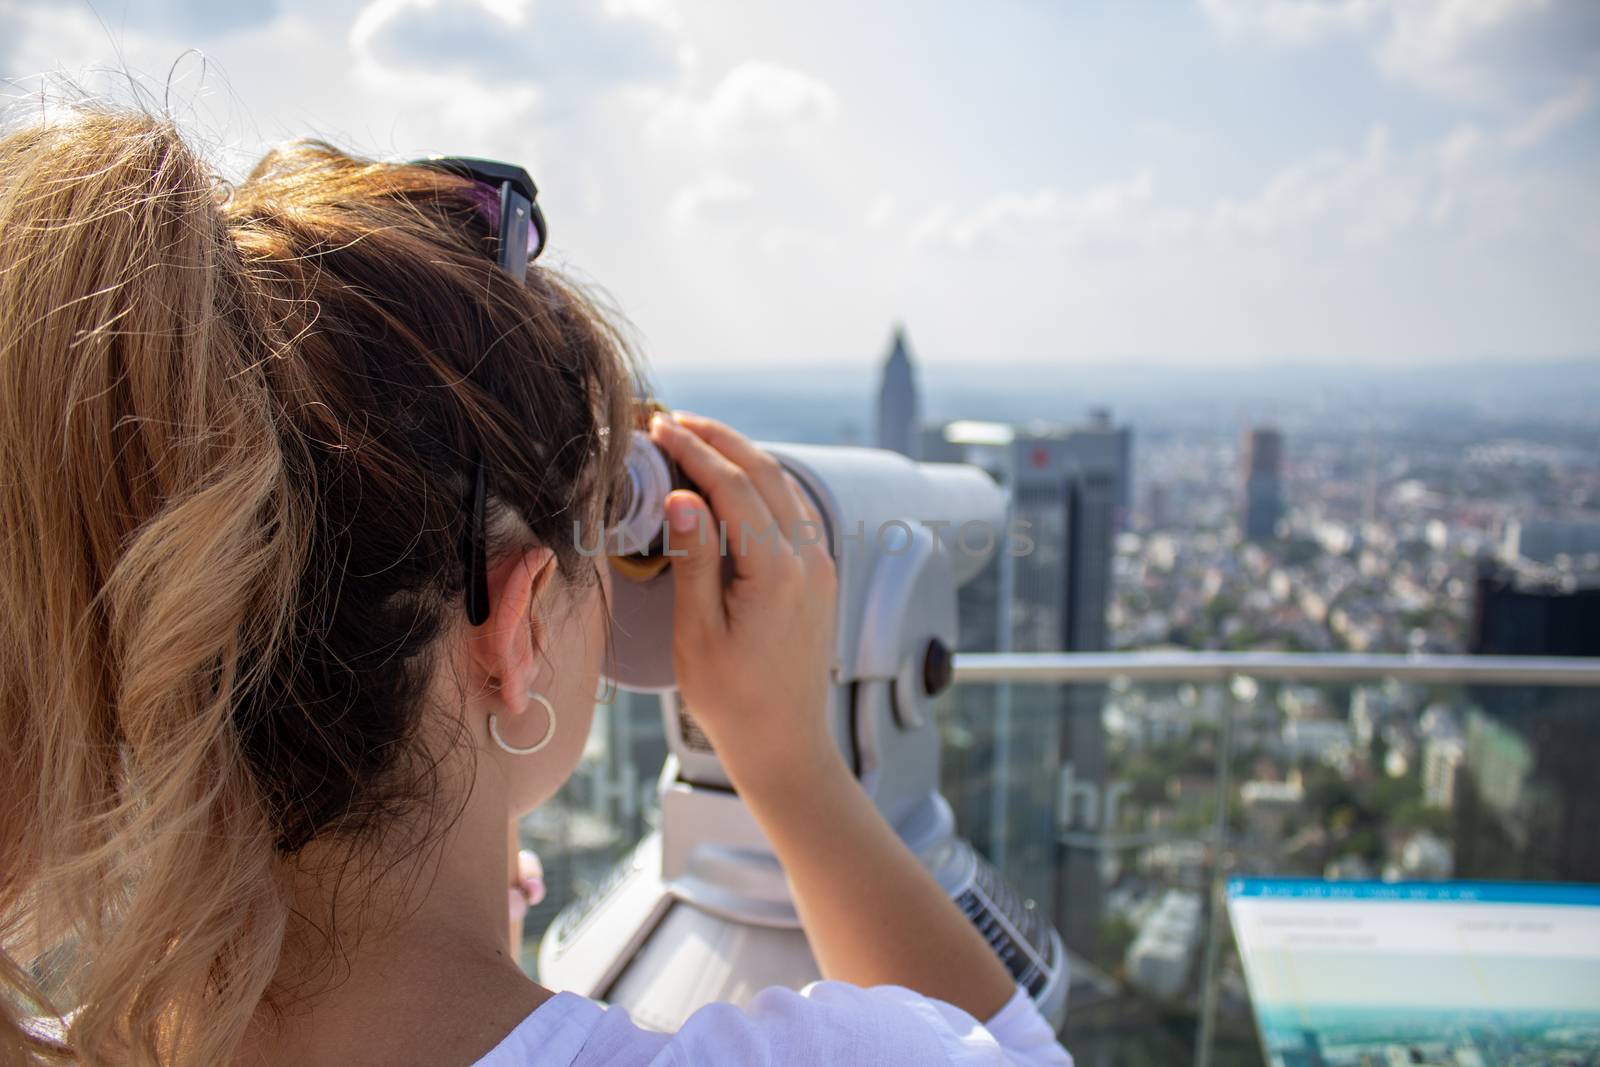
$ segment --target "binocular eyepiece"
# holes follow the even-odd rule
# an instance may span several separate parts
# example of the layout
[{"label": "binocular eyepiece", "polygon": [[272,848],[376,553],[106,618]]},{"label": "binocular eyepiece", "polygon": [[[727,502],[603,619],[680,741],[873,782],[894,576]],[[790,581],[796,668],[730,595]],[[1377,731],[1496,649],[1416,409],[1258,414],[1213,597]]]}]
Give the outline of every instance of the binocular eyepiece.
[{"label": "binocular eyepiece", "polygon": [[638,581],[646,580],[660,573],[670,563],[665,554],[665,499],[672,490],[695,488],[682,472],[652,441],[643,430],[632,431],[625,463],[625,474],[615,515],[605,534],[613,566],[622,576]]}]

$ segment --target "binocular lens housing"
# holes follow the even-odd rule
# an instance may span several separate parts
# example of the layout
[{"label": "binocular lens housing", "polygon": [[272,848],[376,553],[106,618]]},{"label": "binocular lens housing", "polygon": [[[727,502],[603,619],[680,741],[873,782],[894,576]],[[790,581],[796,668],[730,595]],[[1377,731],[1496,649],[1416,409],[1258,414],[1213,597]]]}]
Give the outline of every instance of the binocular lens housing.
[{"label": "binocular lens housing", "polygon": [[636,580],[646,580],[660,573],[670,561],[663,554],[664,547],[665,499],[672,490],[692,487],[675,463],[671,462],[642,430],[633,430],[625,464],[626,474],[616,518],[606,532],[607,542],[614,568],[624,576]]}]

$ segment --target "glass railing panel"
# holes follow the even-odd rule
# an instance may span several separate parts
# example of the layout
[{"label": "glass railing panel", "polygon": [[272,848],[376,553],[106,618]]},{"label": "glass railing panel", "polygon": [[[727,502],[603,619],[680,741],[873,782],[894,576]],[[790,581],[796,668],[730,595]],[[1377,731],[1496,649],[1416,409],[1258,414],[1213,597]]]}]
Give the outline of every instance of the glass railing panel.
[{"label": "glass railing panel", "polygon": [[1207,899],[1212,884],[1227,695],[1220,686],[1173,684],[1132,688],[1117,685],[989,684],[957,686],[941,703],[942,790],[956,812],[958,829],[1052,919],[1069,952],[1072,976],[1064,1034],[1079,1063],[1171,1064],[1191,1059],[1200,1004],[1197,976],[1206,939]]},{"label": "glass railing panel", "polygon": [[[1233,796],[1243,823],[1229,838],[1224,862],[1230,873],[1417,881],[1441,880],[1600,883],[1600,841],[1594,831],[1600,800],[1594,768],[1600,760],[1600,691],[1595,688],[1405,684],[1391,680],[1367,685],[1262,688],[1259,698],[1238,710],[1260,724],[1259,731],[1239,730]],[[1513,1063],[1582,1062],[1599,1054],[1590,1020],[1586,1047],[1569,1060],[1564,1050],[1572,1039],[1559,1020],[1531,1021],[1509,1048],[1490,1029],[1459,1028],[1443,1039],[1452,1062]],[[1315,1016],[1288,1032],[1267,1035],[1276,1062],[1300,1062],[1314,1040],[1321,1056],[1335,1041],[1344,1052],[1390,1063],[1401,1047],[1375,1017],[1365,1029],[1349,1016],[1339,1019],[1337,1032],[1319,1032]],[[1224,929],[1213,984],[1218,991],[1219,1036],[1234,1019],[1246,1017],[1238,952]],[[1263,789],[1249,772],[1270,746],[1274,719],[1280,735],[1296,722],[1311,727],[1292,759],[1269,757],[1265,767],[1278,784]]]},{"label": "glass railing panel", "polygon": [[[1263,1063],[1241,965],[1220,901],[1222,885],[1233,875],[1600,882],[1600,788],[1600,688],[1426,684],[1395,681],[1284,683],[1237,677],[1228,682],[994,683],[959,684],[940,699],[937,720],[942,742],[941,790],[955,813],[959,832],[1000,870],[1012,889],[1058,928],[1071,956],[1073,978],[1063,1036],[1081,1064]],[[666,747],[655,699],[620,694],[599,709],[579,770],[553,799],[522,824],[522,839],[544,859],[549,895],[527,918],[524,964],[532,973],[537,942],[562,906],[593,891],[658,819],[655,783]]]},{"label": "glass railing panel", "polygon": [[657,781],[667,749],[659,702],[657,697],[618,691],[597,705],[587,744],[576,771],[555,795],[524,819],[519,829],[522,846],[537,852],[545,871],[547,897],[525,917],[521,963],[526,971],[537,978],[536,958],[538,943],[563,906],[598,890],[620,861],[659,820]]},{"label": "glass railing panel", "polygon": [[1584,688],[1401,683],[1295,684],[1237,678],[1226,684],[1117,683],[1074,687],[1014,683],[962,685],[943,702],[944,784],[962,831],[1018,884],[1047,900],[1076,968],[1063,1035],[1081,1063],[1262,1063],[1242,968],[1220,900],[1226,877],[1252,875],[1346,879],[1600,882],[1600,795],[1593,769],[1600,760],[1600,691]]}]

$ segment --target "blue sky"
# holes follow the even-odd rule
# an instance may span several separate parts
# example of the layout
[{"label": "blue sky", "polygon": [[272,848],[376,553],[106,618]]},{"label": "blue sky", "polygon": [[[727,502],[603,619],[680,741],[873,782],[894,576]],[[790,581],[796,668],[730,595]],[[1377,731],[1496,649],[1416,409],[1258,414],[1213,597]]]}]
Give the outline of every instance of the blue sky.
[{"label": "blue sky", "polygon": [[194,0],[0,3],[0,65],[16,122],[37,111],[40,91],[60,99],[62,75],[87,92],[126,100],[126,68],[235,174],[268,143],[310,133],[385,158],[439,151],[517,158],[533,169],[552,228],[552,260],[607,292],[658,365],[865,365],[880,357],[893,320],[904,319],[919,357],[932,364],[1133,365],[1457,364],[1478,359],[1600,358],[1600,4],[1587,0],[1184,0],[1102,3],[1038,0],[765,3],[733,0],[294,0],[225,5]]}]

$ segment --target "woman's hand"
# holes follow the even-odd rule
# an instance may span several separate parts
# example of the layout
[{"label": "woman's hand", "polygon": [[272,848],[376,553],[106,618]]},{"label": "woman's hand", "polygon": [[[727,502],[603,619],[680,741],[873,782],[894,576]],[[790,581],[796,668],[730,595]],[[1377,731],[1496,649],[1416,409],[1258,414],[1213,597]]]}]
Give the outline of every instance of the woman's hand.
[{"label": "woman's hand", "polygon": [[[666,500],[672,547],[675,576],[674,661],[681,696],[716,750],[787,874],[809,943],[826,977],[864,985],[902,985],[955,1004],[981,1020],[992,1018],[1016,990],[1010,975],[981,935],[885,821],[847,767],[824,722],[835,613],[835,578],[832,560],[805,523],[818,521],[808,502],[775,461],[731,429],[710,420],[682,415],[675,426],[658,417],[650,434],[707,496],[676,490]],[[724,587],[717,521],[725,524],[734,580]],[[782,533],[776,542],[753,540],[775,523]]]},{"label": "woman's hand", "polygon": [[[841,758],[824,721],[835,621],[835,574],[821,522],[805,495],[774,459],[731,428],[710,419],[679,413],[672,419],[657,415],[650,426],[650,438],[677,463],[703,494],[676,490],[666,500],[675,585],[674,664],[681,699],[713,744],[737,787],[774,785],[809,774],[819,761]],[[732,567],[732,581],[724,586],[724,546]]]}]

